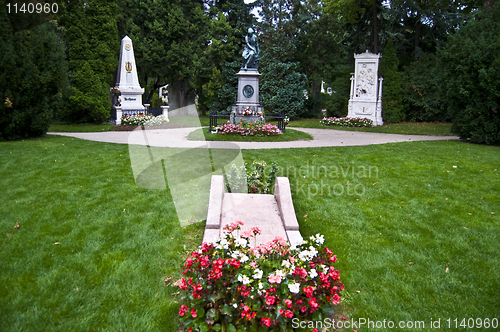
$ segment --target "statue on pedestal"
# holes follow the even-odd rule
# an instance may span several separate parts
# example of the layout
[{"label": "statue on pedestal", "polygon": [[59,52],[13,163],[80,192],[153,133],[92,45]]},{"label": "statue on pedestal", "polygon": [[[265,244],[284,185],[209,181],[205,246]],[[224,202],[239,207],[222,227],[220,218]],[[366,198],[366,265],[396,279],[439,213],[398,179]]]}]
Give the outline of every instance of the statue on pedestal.
[{"label": "statue on pedestal", "polygon": [[248,68],[257,70],[258,68],[259,52],[258,39],[254,32],[253,28],[249,28],[247,36],[245,36],[245,47],[242,54],[243,58],[243,65],[242,69],[247,70]]}]

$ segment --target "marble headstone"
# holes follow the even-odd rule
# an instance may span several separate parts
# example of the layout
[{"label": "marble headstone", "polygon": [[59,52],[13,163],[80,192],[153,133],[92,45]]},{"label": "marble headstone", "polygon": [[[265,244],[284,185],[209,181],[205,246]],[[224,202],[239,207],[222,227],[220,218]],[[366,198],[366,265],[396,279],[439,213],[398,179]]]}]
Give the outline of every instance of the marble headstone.
[{"label": "marble headstone", "polygon": [[382,78],[378,79],[378,67],[381,54],[374,54],[367,51],[365,53],[355,54],[355,70],[354,74],[351,78],[351,89],[348,110],[348,117],[367,118],[372,120],[375,127],[383,124],[382,115]]},{"label": "marble headstone", "polygon": [[146,110],[142,103],[142,95],[145,89],[141,87],[139,83],[132,41],[127,35],[122,40],[119,61],[119,65],[116,88],[121,92],[121,105],[124,113],[128,110],[141,111]]}]

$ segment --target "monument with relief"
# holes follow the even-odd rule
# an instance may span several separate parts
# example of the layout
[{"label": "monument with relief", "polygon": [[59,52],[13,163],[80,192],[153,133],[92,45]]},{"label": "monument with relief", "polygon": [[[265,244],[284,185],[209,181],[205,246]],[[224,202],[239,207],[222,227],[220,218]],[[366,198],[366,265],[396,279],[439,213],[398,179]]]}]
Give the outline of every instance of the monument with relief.
[{"label": "monument with relief", "polygon": [[383,125],[382,112],[382,84],[383,78],[378,78],[378,67],[381,54],[374,54],[367,51],[364,53],[358,54],[354,54],[355,60],[355,72],[351,78],[351,85],[350,98],[348,106],[348,117],[363,118],[367,118],[373,120],[373,126]]},{"label": "monument with relief", "polygon": [[120,124],[122,114],[133,115],[137,115],[146,110],[142,103],[142,94],[144,93],[144,89],[139,84],[138,76],[132,43],[132,40],[126,35],[121,42],[121,47],[119,59],[119,65],[116,85],[113,89],[121,93],[119,102],[115,105],[116,113],[115,119],[117,124]]},{"label": "monument with relief", "polygon": [[259,101],[259,78],[261,74],[258,71],[259,51],[258,39],[252,28],[248,28],[248,33],[245,37],[245,45],[242,56],[243,60],[242,66],[240,70],[236,75],[238,76],[238,89],[237,102],[233,105],[231,115],[231,123],[239,123],[240,118],[252,123],[263,115],[263,107]]}]

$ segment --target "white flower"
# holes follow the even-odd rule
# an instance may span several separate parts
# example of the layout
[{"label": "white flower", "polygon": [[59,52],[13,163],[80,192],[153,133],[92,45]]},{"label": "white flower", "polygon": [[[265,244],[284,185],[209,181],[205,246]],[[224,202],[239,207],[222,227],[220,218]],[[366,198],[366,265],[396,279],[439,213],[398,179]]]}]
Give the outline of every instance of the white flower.
[{"label": "white flower", "polygon": [[291,284],[289,282],[288,287],[289,289],[291,293],[292,293],[296,294],[300,292],[300,285],[299,283],[295,283]]},{"label": "white flower", "polygon": [[249,284],[250,283],[251,283],[250,279],[245,275],[238,275],[238,281],[241,282],[245,285]]},{"label": "white flower", "polygon": [[260,281],[258,285],[260,291],[261,290],[263,289],[263,285]]},{"label": "white flower", "polygon": [[245,248],[247,245],[247,240],[242,238],[239,238],[235,240],[235,245],[238,246],[242,246],[240,247]]},{"label": "white flower", "polygon": [[284,278],[286,276],[286,272],[283,270],[277,270],[276,269],[275,274],[278,276],[282,278]]},{"label": "white flower", "polygon": [[311,269],[309,272],[309,275],[311,279],[313,279],[318,275],[315,269]]},{"label": "white flower", "polygon": [[236,309],[238,307],[236,303],[232,304],[232,306]]},{"label": "white flower", "polygon": [[285,260],[282,261],[282,266],[287,267],[285,268],[290,268],[291,263],[289,262],[291,261]]},{"label": "white flower", "polygon": [[314,236],[311,236],[310,239],[314,241],[319,245],[322,245],[324,242],[324,236],[319,234],[319,233]]},{"label": "white flower", "polygon": [[249,260],[249,257],[243,254],[242,253],[240,260],[241,263],[243,263]]},{"label": "white flower", "polygon": [[224,238],[223,239],[222,238],[216,246],[216,249],[228,249],[228,245],[229,245],[228,241]]},{"label": "white flower", "polygon": [[240,256],[240,252],[236,250],[237,251],[234,251],[231,255],[232,258],[236,259]]},{"label": "white flower", "polygon": [[[261,279],[263,275],[263,271],[257,268],[255,271],[254,275],[252,277],[255,279]],[[263,284],[259,283],[259,287]]]}]

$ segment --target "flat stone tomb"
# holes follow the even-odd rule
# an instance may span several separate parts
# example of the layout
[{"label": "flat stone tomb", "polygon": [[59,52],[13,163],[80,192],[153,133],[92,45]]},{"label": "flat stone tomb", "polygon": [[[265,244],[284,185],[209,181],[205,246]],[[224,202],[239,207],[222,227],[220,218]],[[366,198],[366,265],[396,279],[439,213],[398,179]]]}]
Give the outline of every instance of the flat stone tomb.
[{"label": "flat stone tomb", "polygon": [[277,177],[274,189],[274,195],[238,193],[226,193],[223,176],[219,175],[213,175],[211,180],[210,197],[206,224],[203,242],[214,243],[223,235],[225,226],[236,221],[244,222],[240,233],[257,226],[262,234],[250,240],[251,247],[271,241],[279,237],[289,242],[292,248],[298,245],[303,239],[300,233],[298,222],[296,218],[292,200],[290,186],[288,178],[282,177]]},{"label": "flat stone tomb", "polygon": [[[288,239],[285,231],[276,200],[274,195],[260,194],[225,193],[223,199],[221,219],[221,236],[225,225],[241,220],[244,224],[240,232],[243,232],[253,227],[259,227],[262,233],[261,235],[256,235],[257,245],[272,241],[277,235],[286,240]],[[255,239],[251,239],[251,246],[255,245]]]}]

